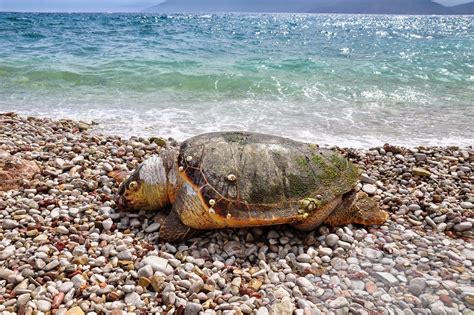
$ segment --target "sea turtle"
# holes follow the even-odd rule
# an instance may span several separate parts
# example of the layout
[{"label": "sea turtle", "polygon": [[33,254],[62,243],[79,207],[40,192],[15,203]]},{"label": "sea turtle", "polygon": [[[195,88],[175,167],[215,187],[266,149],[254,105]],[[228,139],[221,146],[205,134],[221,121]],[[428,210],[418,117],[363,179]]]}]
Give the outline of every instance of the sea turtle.
[{"label": "sea turtle", "polygon": [[171,207],[170,213],[163,222],[160,232],[160,240],[172,242],[184,240],[200,230],[289,224],[299,230],[310,231],[322,224],[339,225],[352,223],[365,225],[382,224],[389,215],[378,208],[377,203],[365,194],[355,189],[360,172],[354,164],[335,151],[277,136],[246,132],[218,132],[199,135],[184,141],[178,149],[167,149],[143,162],[128,179],[120,185],[115,201],[120,210],[156,210]]}]

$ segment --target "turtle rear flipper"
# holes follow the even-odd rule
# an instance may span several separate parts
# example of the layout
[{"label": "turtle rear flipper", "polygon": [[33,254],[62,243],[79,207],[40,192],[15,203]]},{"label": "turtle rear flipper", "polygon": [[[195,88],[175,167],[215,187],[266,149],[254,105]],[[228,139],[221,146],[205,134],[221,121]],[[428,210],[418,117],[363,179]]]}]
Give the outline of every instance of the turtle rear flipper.
[{"label": "turtle rear flipper", "polygon": [[388,218],[388,213],[380,209],[376,201],[363,192],[349,192],[353,195],[346,199],[349,202],[345,203],[343,207],[338,207],[323,223],[334,226],[349,224],[376,225],[382,225]]},{"label": "turtle rear flipper", "polygon": [[187,226],[182,223],[175,209],[173,208],[168,216],[165,220],[160,230],[160,240],[164,242],[178,242],[186,240],[197,234],[197,230]]}]

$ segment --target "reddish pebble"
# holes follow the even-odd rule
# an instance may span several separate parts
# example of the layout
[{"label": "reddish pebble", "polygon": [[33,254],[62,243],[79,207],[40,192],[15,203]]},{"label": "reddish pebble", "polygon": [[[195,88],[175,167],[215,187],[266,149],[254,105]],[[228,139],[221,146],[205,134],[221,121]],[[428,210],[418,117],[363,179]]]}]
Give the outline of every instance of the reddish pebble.
[{"label": "reddish pebble", "polygon": [[18,307],[17,314],[18,315],[25,315],[26,313],[26,307],[25,305],[21,305]]},{"label": "reddish pebble", "polygon": [[55,295],[53,299],[52,308],[55,309],[59,307],[62,303],[64,299],[65,295],[65,293],[63,292],[61,292],[56,295]]},{"label": "reddish pebble", "polygon": [[63,242],[57,242],[55,245],[55,247],[59,250],[57,251],[62,251],[64,249],[65,245]]},{"label": "reddish pebble", "polygon": [[80,270],[76,270],[67,276],[72,277],[78,274],[82,274],[82,271]]},{"label": "reddish pebble", "polygon": [[442,293],[439,297],[442,302],[447,306],[452,306],[453,302],[451,298],[450,299],[449,295],[443,294]]},{"label": "reddish pebble", "polygon": [[373,294],[377,289],[377,287],[375,283],[371,281],[368,281],[366,284],[366,290],[369,294]]},{"label": "reddish pebble", "polygon": [[347,298],[351,297],[351,292],[348,290],[342,290],[341,292],[340,290],[339,296],[342,296]]}]

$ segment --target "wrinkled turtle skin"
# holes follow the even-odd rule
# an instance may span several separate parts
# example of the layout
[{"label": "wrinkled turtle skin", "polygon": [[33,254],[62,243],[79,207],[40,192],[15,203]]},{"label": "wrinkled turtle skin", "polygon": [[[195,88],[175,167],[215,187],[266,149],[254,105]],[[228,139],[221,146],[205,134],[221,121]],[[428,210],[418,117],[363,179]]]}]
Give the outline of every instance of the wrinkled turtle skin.
[{"label": "wrinkled turtle skin", "polygon": [[121,209],[145,209],[156,210],[172,204],[172,209],[160,232],[160,239],[167,241],[178,241],[188,238],[199,230],[289,224],[300,230],[311,230],[323,223],[337,225],[350,223],[369,224],[382,224],[386,219],[388,214],[379,210],[375,202],[366,196],[354,190],[359,176],[357,167],[337,152],[319,148],[315,145],[275,136],[248,132],[220,132],[200,135],[184,141],[178,152],[169,150],[158,157],[145,162],[121,185],[116,200]]}]

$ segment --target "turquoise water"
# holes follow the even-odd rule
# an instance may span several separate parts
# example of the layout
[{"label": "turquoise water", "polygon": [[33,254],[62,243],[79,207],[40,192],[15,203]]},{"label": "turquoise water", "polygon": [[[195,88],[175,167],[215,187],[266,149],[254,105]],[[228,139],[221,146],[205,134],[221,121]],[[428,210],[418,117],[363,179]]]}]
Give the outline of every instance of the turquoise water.
[{"label": "turquoise water", "polygon": [[442,16],[387,16],[242,14],[196,15],[82,14],[34,14],[0,13],[0,111],[11,111],[55,118],[66,117],[99,122],[98,131],[124,135],[157,135],[182,139],[201,132],[233,129],[267,132],[319,143],[366,147],[389,142],[402,145],[441,144],[472,145],[474,135],[474,17]]}]

